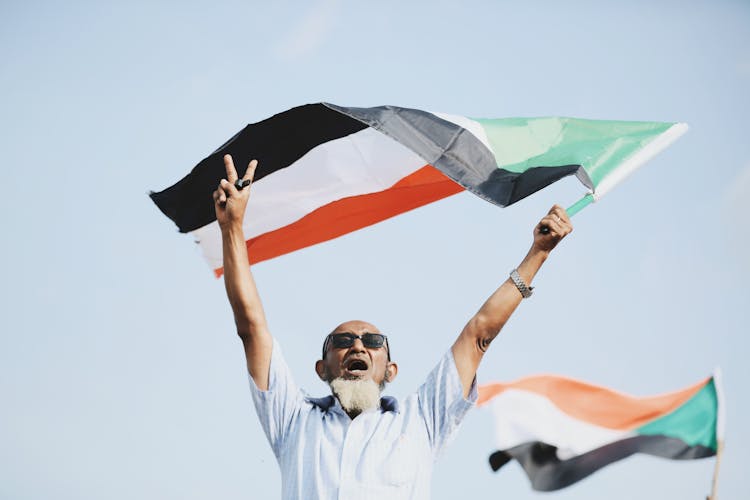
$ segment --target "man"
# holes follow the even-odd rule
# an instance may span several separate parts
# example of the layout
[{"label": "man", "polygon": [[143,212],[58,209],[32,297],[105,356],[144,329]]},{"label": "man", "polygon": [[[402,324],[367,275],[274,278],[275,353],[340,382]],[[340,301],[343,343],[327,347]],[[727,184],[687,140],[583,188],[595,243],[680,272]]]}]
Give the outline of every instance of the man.
[{"label": "man", "polygon": [[556,204],[536,227],[531,249],[512,275],[487,300],[466,325],[452,346],[416,393],[399,403],[392,398],[379,398],[384,385],[396,377],[399,367],[392,361],[389,342],[374,325],[361,321],[348,321],[338,326],[324,340],[321,360],[314,365],[318,376],[330,385],[333,394],[324,398],[310,398],[296,387],[278,346],[269,333],[259,295],[250,270],[242,225],[257,161],[251,161],[243,178],[239,179],[231,157],[224,157],[227,176],[214,193],[215,209],[222,236],[225,286],[245,352],[255,406],[262,425],[281,468],[283,499],[402,499],[428,498],[432,464],[436,456],[452,437],[466,413],[476,401],[476,372],[485,352],[522,299],[532,293],[529,285],[551,251],[572,229],[565,211]]}]

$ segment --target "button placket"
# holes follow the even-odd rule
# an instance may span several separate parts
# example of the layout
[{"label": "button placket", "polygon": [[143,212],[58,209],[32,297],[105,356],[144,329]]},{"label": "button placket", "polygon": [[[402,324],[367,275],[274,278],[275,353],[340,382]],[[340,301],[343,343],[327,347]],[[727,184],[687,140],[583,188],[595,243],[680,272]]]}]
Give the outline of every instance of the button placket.
[{"label": "button placket", "polygon": [[355,418],[349,423],[345,432],[340,466],[341,474],[341,479],[339,493],[339,499],[343,500],[357,497],[356,472],[362,450],[362,444],[364,441],[364,431],[365,429],[364,418]]}]

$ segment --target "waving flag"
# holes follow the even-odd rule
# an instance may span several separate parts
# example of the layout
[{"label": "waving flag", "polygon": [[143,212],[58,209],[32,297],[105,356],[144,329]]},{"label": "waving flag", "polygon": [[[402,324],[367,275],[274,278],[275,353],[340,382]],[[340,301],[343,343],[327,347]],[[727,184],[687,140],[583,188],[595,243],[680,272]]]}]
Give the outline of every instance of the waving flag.
[{"label": "waving flag", "polygon": [[568,175],[575,175],[590,191],[573,209],[577,210],[606,193],[613,185],[667,145],[687,129],[684,124],[587,120],[571,118],[531,118],[477,119],[391,106],[352,108],[320,103],[293,108],[258,123],[250,124],[196,166],[186,177],[163,191],[150,193],[154,202],[183,232],[192,234],[217,275],[221,275],[222,261],[220,232],[214,216],[212,193],[225,173],[222,156],[231,153],[242,177],[250,159],[259,159],[244,226],[251,264],[334,238],[429,203],[466,190],[502,207],[509,205]]},{"label": "waving flag", "polygon": [[533,489],[543,491],[556,490],[571,485],[607,465],[636,453],[644,453],[672,459],[696,459],[715,455],[724,435],[720,385],[717,374],[683,390],[654,397],[633,397],[605,388],[566,378],[548,375],[528,377],[508,384],[496,383],[479,386],[479,405],[491,406],[496,426],[496,450],[489,458],[492,469],[497,470],[513,458],[519,462],[530,479]]}]

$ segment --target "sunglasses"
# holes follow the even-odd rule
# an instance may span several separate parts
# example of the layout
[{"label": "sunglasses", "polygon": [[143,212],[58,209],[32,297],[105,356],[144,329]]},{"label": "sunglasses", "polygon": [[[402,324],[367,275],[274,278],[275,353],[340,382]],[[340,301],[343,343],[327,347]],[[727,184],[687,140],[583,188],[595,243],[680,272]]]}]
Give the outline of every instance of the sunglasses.
[{"label": "sunglasses", "polygon": [[390,351],[386,336],[378,333],[365,333],[361,335],[356,335],[352,333],[347,332],[343,333],[332,333],[327,336],[323,346],[322,358],[324,358],[330,346],[337,349],[343,349],[352,347],[357,339],[361,340],[364,347],[370,349],[377,349],[385,347],[387,351],[389,362],[390,360]]}]

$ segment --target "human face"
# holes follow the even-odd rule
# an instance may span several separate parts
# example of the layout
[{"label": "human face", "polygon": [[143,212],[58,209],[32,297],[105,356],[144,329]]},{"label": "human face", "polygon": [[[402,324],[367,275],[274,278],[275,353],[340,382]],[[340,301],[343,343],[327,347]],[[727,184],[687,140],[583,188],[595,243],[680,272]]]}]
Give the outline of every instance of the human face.
[{"label": "human face", "polygon": [[[387,347],[375,348],[366,348],[363,344],[361,339],[355,339],[351,347],[345,348],[336,348],[329,344],[324,358],[316,363],[316,370],[321,379],[329,382],[335,378],[354,379],[370,379],[380,386],[394,378],[397,371],[396,364],[389,361]],[[373,325],[363,321],[348,321],[338,326],[332,333],[350,333],[361,336],[365,333],[382,333]]]}]

